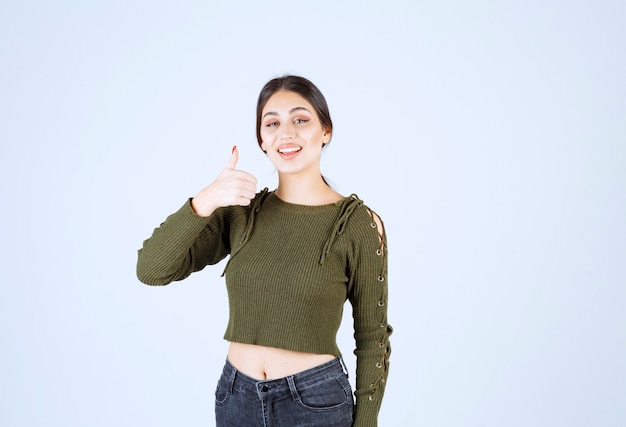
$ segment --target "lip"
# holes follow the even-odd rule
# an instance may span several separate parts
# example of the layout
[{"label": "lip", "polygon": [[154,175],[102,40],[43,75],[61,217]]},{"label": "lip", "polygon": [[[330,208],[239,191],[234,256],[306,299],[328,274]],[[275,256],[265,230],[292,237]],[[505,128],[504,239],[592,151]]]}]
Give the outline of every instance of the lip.
[{"label": "lip", "polygon": [[277,151],[281,157],[286,160],[289,160],[297,157],[302,150],[302,146],[296,144],[290,143],[282,144],[277,147]]}]

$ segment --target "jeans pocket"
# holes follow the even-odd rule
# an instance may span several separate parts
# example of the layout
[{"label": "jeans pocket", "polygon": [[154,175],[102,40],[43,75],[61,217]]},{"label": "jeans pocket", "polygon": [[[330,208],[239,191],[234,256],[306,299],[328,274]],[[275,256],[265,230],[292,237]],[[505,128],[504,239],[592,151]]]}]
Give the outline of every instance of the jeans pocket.
[{"label": "jeans pocket", "polygon": [[215,401],[216,405],[224,405],[228,400],[231,394],[229,391],[228,384],[224,378],[220,378],[217,385],[215,393]]},{"label": "jeans pocket", "polygon": [[345,379],[347,383],[347,388],[341,377],[331,377],[306,388],[298,389],[299,400],[298,403],[305,408],[312,411],[319,412],[333,411],[343,408],[351,408],[353,404],[351,390],[349,382]]}]

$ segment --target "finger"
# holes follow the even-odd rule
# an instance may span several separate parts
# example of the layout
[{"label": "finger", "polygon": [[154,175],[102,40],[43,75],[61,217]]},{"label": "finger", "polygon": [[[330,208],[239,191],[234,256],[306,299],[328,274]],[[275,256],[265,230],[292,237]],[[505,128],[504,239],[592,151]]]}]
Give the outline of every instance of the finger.
[{"label": "finger", "polygon": [[233,176],[240,180],[246,181],[247,182],[255,186],[256,186],[257,182],[258,182],[257,178],[253,175],[247,172],[241,170],[237,170],[235,174],[231,175]]},{"label": "finger", "polygon": [[229,160],[225,168],[228,169],[232,169],[232,170],[236,169],[236,165],[238,161],[239,157],[239,155],[238,150],[236,146],[233,146],[231,158]]},{"label": "finger", "polygon": [[239,203],[237,203],[241,206],[249,206],[251,203],[251,199],[250,199],[246,197],[240,197]]},{"label": "finger", "polygon": [[256,196],[256,192],[254,190],[246,189],[242,189],[241,192],[241,198],[245,198],[249,200],[251,200]]}]

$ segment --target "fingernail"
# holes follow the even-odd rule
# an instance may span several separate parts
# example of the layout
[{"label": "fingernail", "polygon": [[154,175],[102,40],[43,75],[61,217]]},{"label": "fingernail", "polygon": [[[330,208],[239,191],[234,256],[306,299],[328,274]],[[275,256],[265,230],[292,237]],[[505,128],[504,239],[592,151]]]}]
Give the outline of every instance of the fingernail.
[{"label": "fingernail", "polygon": [[235,145],[232,147],[231,154],[234,153],[237,148],[237,146]]}]

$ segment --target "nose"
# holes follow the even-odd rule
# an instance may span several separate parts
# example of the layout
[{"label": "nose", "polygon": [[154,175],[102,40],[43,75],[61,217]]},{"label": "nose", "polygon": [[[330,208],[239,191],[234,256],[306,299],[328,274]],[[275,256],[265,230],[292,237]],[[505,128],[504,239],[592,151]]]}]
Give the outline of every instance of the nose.
[{"label": "nose", "polygon": [[284,140],[291,140],[294,138],[295,134],[295,128],[293,124],[294,123],[288,122],[282,126],[282,130],[281,139]]}]

